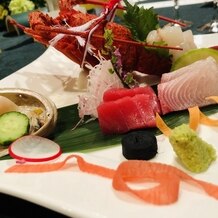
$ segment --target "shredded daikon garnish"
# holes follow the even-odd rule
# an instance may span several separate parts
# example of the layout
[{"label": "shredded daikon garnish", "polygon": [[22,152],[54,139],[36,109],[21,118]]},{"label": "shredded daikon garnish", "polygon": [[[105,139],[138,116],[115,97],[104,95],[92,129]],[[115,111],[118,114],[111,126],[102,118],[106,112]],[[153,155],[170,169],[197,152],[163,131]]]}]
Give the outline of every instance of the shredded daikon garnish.
[{"label": "shredded daikon garnish", "polygon": [[110,60],[107,60],[102,57],[101,56],[99,64],[93,67],[92,66],[88,66],[90,70],[88,78],[87,91],[87,93],[80,96],[79,97],[79,103],[78,105],[79,115],[82,119],[85,115],[90,115],[97,118],[98,117],[97,110],[97,106],[102,102],[103,98],[103,94],[107,89],[114,88],[119,88],[123,87],[123,85],[116,73],[110,73],[115,71],[114,70],[112,64]]}]

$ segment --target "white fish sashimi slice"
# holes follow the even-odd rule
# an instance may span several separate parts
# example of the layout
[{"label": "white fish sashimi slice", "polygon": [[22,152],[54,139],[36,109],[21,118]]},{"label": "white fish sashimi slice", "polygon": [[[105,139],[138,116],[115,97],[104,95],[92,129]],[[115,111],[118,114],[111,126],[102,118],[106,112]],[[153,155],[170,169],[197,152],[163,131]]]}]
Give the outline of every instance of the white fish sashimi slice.
[{"label": "white fish sashimi slice", "polygon": [[158,42],[162,41],[166,43],[167,43],[168,46],[172,46],[176,47],[177,46],[181,48],[182,48],[182,50],[178,50],[172,49],[169,50],[170,54],[172,54],[172,58],[174,61],[183,54],[189,50],[197,48],[196,43],[195,45],[193,34],[191,30],[188,30],[183,32],[181,27],[179,26],[171,26],[167,25],[162,28],[160,28],[156,30],[151,31],[148,35],[146,39],[146,42],[150,44],[153,44],[154,42]]},{"label": "white fish sashimi slice", "polygon": [[217,63],[215,59],[212,57],[207,57],[209,58],[202,59],[195,62],[191,64],[169,73],[164,73],[161,78],[161,83],[169,82],[170,81],[176,79],[181,76],[182,77],[189,75],[189,77],[191,76],[190,73],[195,73],[199,71],[201,72],[201,68],[209,67],[206,65],[209,64],[210,64],[216,68],[217,67]]},{"label": "white fish sashimi slice", "polygon": [[[200,60],[199,60],[191,64],[184,67],[180,68],[179,69],[172,72],[163,74],[161,78],[161,83],[167,82],[172,80],[176,79],[181,76],[183,77],[186,73],[188,77],[188,74],[194,70],[192,69],[196,69],[200,68],[205,65],[205,64],[204,60],[202,63],[202,59]],[[209,59],[211,58],[213,57],[209,57]]]},{"label": "white fish sashimi slice", "polygon": [[[176,71],[175,71],[168,73],[163,74],[161,78],[161,82],[159,83],[163,83],[168,82],[172,80],[176,79],[181,76],[184,76],[184,74],[188,74],[193,68],[193,66],[189,65],[186,67],[181,68]],[[200,63],[196,63],[197,65]]]},{"label": "white fish sashimi slice", "polygon": [[[196,62],[193,64],[183,68],[181,72],[181,69],[168,74],[175,74],[175,76],[167,75],[162,75],[168,79],[163,78],[163,82],[158,85],[158,96],[163,114],[170,113],[168,112],[183,110],[196,105],[200,107],[208,105],[214,103],[205,99],[206,97],[214,95],[218,95],[218,66],[216,62],[213,58],[209,57],[209,58]],[[176,77],[176,73],[180,73],[180,75]]]}]

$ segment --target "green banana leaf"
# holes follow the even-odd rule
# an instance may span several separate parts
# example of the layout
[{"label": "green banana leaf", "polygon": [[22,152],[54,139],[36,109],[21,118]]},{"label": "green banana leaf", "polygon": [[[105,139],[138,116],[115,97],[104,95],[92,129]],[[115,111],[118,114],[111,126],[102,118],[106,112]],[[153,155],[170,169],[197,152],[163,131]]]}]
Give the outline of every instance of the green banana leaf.
[{"label": "green banana leaf", "polygon": [[[104,135],[101,131],[98,124],[97,120],[89,122],[90,123],[83,124],[72,130],[79,121],[80,120],[78,114],[77,105],[67,106],[69,107],[62,108],[58,110],[59,115],[56,128],[54,133],[52,139],[56,142],[61,146],[63,152],[75,152],[73,151],[82,152],[88,152],[103,149],[114,146],[119,145],[121,141],[122,135]],[[189,115],[187,110],[178,112],[174,112],[163,116],[164,121],[166,122],[169,127],[173,128],[182,124],[183,123],[188,123],[189,119]],[[209,115],[218,112],[218,105],[211,105],[200,109],[207,115]],[[156,135],[162,134],[157,128],[156,128],[147,129]]]},{"label": "green banana leaf", "polygon": [[[73,105],[62,108],[58,109],[58,118],[56,127],[53,133],[49,138],[53,140],[59,144],[61,148],[64,153],[69,152],[89,152],[108,148],[114,146],[119,146],[121,141],[122,135],[106,135],[102,134],[98,124],[98,119],[78,126],[73,130],[73,128],[77,125],[80,120],[78,114],[77,105]],[[187,110],[176,112],[168,114],[162,117],[169,127],[173,128],[183,123],[188,123],[189,115]],[[218,112],[218,105],[211,105],[200,109],[207,115],[210,115]],[[152,128],[147,130],[157,135],[161,134],[157,128]],[[7,159],[10,157],[2,157],[0,160]]]}]

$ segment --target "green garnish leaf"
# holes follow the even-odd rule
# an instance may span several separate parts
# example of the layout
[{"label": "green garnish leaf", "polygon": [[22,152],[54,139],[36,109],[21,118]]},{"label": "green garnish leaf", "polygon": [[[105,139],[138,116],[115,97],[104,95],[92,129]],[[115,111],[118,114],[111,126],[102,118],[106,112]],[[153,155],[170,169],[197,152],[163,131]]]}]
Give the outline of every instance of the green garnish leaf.
[{"label": "green garnish leaf", "polygon": [[103,34],[105,41],[104,48],[101,50],[102,54],[106,55],[110,55],[110,54],[113,49],[113,38],[114,36],[112,30],[108,29],[105,29],[104,32],[104,36]]},{"label": "green garnish leaf", "polygon": [[112,54],[111,58],[111,62],[114,66],[115,65],[117,61],[117,57],[113,54]]},{"label": "green garnish leaf", "polygon": [[135,80],[132,73],[127,73],[124,78],[124,82],[128,85],[136,85],[137,82]]},{"label": "green garnish leaf", "polygon": [[136,5],[132,5],[126,0],[124,0],[124,2],[126,6],[126,11],[123,15],[124,21],[124,23],[130,30],[134,39],[138,41],[145,41],[146,38],[149,32],[158,28],[159,27],[159,23],[157,14],[154,12],[153,8],[147,9],[146,9],[143,7],[139,7],[135,4]]},{"label": "green garnish leaf", "polygon": [[113,74],[114,73],[114,69],[111,68],[108,70],[110,74]]}]

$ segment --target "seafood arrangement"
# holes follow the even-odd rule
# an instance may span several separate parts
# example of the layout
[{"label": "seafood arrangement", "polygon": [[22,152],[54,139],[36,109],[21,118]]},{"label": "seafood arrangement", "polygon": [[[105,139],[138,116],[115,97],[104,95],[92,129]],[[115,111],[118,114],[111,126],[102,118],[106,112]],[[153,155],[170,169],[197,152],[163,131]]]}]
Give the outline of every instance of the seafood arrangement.
[{"label": "seafood arrangement", "polygon": [[[88,115],[98,119],[103,134],[120,134],[136,129],[156,127],[155,118],[156,113],[163,115],[175,111],[184,110],[194,106],[203,106],[215,103],[204,98],[218,95],[217,85],[217,62],[218,52],[213,48],[213,52],[206,50],[207,56],[193,63],[170,72],[175,66],[176,61],[188,52],[197,49],[193,37],[191,30],[182,31],[181,24],[171,19],[156,14],[152,8],[148,9],[140,8],[136,5],[131,5],[128,1],[112,0],[105,2],[89,0],[59,0],[60,11],[58,16],[54,18],[40,11],[30,12],[29,21],[30,27],[25,27],[15,22],[24,32],[43,44],[53,46],[82,67],[88,70],[88,77],[87,92],[79,97],[78,109],[81,119]],[[74,7],[79,4],[85,5],[90,4],[100,5],[103,7],[99,15],[79,11]],[[156,91],[148,84],[141,84],[137,79],[138,74],[155,76],[159,78]],[[122,16],[123,22],[118,23],[113,22],[117,9],[122,10]],[[170,22],[162,27],[158,24],[160,19]],[[210,87],[202,89],[207,83],[211,83]]]},{"label": "seafood arrangement", "polygon": [[[142,74],[159,76],[160,81],[157,87],[157,92],[151,95],[158,95],[153,99],[144,100],[144,104],[151,104],[159,105],[159,109],[155,110],[151,113],[145,113],[146,119],[137,107],[127,113],[128,117],[134,117],[138,116],[140,120],[152,120],[156,113],[165,114],[174,111],[183,110],[196,105],[201,106],[212,104],[212,101],[205,100],[206,97],[218,94],[216,84],[217,62],[212,57],[205,60],[201,60],[193,64],[169,73],[175,61],[188,51],[196,49],[191,30],[183,31],[179,25],[171,25],[177,22],[170,19],[156,14],[152,8],[148,9],[140,8],[136,5],[131,5],[128,1],[112,0],[105,2],[89,0],[59,0],[59,5],[60,11],[57,17],[53,18],[43,12],[37,11],[30,13],[29,20],[30,27],[25,27],[19,24],[16,24],[27,34],[31,36],[40,43],[53,46],[82,67],[89,70],[87,91],[86,95],[80,97],[78,108],[81,119],[87,114],[100,119],[100,126],[102,126],[102,117],[101,108],[106,104],[103,99],[104,92],[111,88],[128,88],[132,89],[141,85],[137,80],[135,72]],[[98,17],[96,14],[85,13],[77,10],[73,7],[79,4],[85,5],[90,4],[100,5],[104,7]],[[123,11],[122,22],[119,23],[113,22],[117,8]],[[152,122],[137,126],[135,128],[154,127],[154,117]],[[204,89],[198,92],[194,92],[207,83],[212,84],[210,89]],[[171,23],[171,24],[160,27],[158,19],[162,19]],[[128,132],[131,128],[125,128],[125,130],[110,132],[115,133]],[[131,98],[125,103],[130,104],[133,99]],[[210,74],[205,81],[204,77],[207,73]],[[112,122],[116,123],[117,115]],[[122,112],[125,116],[127,120],[126,112]],[[112,124],[111,129],[114,129]]]},{"label": "seafood arrangement", "polygon": [[[173,166],[149,161],[138,161],[142,160],[151,160],[158,152],[157,138],[143,129],[157,127],[167,136],[172,147],[184,168],[195,173],[205,172],[216,159],[216,149],[211,145],[199,137],[196,131],[198,124],[217,126],[218,122],[203,115],[198,108],[218,102],[217,97],[215,102],[208,96],[218,96],[217,79],[218,67],[217,63],[218,57],[218,51],[206,49],[207,56],[197,57],[195,62],[183,64],[175,70],[175,62],[187,52],[196,48],[191,31],[182,31],[181,27],[168,25],[162,28],[158,26],[158,18],[174,22],[174,21],[155,14],[151,9],[145,10],[131,5],[125,0],[125,7],[117,0],[111,0],[105,3],[92,0],[59,0],[60,11],[59,16],[55,18],[38,11],[30,13],[30,27],[25,27],[17,24],[24,32],[43,44],[53,46],[82,67],[88,70],[88,76],[87,93],[81,96],[78,106],[79,115],[82,119],[87,115],[96,118],[103,134],[120,134],[127,133],[122,139],[123,156],[130,161],[122,162],[115,170],[89,163],[79,156],[74,154],[67,157],[64,161],[60,162],[38,165],[27,164],[23,165],[15,165],[7,169],[7,173],[32,173],[56,171],[61,169],[69,159],[75,158],[81,171],[90,173],[113,179],[113,188],[120,191],[130,192],[146,202],[158,205],[174,203],[178,198],[179,185],[181,181],[194,183],[201,187],[209,195],[217,199],[217,185],[198,180]],[[171,112],[189,109],[191,121],[189,125],[183,124],[171,130],[157,117]],[[136,24],[131,25],[134,10],[139,14],[144,12],[153,25],[141,34]],[[127,186],[128,181],[151,179],[161,184],[154,188],[143,190],[135,190]],[[99,16],[78,11],[72,7],[77,4],[85,4],[90,3],[105,6]],[[149,84],[140,83],[137,79],[137,73],[158,76],[160,81],[156,84],[156,90]],[[126,25],[118,24],[113,22],[116,9],[125,10],[124,14]]]}]

